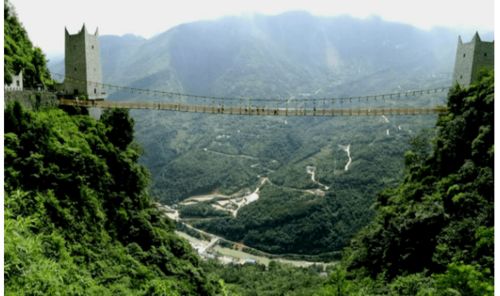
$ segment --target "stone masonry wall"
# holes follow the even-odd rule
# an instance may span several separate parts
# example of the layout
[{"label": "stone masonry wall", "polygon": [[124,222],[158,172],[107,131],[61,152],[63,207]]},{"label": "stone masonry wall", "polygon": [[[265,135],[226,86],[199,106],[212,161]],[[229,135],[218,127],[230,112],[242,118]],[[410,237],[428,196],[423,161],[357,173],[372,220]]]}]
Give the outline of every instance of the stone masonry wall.
[{"label": "stone masonry wall", "polygon": [[104,98],[104,92],[100,83],[102,83],[102,72],[100,60],[100,49],[97,30],[95,34],[88,34],[84,26],[78,34],[70,35],[66,30],[65,35],[65,74],[66,78],[64,82],[64,92],[68,95],[75,95],[76,91],[80,95],[86,95],[89,99]]},{"label": "stone masonry wall", "polygon": [[[103,98],[103,91],[101,83],[102,83],[102,72],[100,60],[100,49],[97,31],[95,34],[85,34],[85,42],[86,56],[85,56],[87,67],[87,75],[86,80],[90,82],[87,86],[87,93],[90,99]],[[96,84],[91,82],[98,82]]]},{"label": "stone masonry wall", "polygon": [[480,73],[481,69],[485,68],[489,69],[493,68],[494,62],[494,42],[485,42],[481,41],[479,36],[476,32],[471,42],[467,43],[462,42],[461,38],[459,38],[457,49],[453,79],[453,83],[457,83],[461,86],[469,86],[472,82],[476,81]]},{"label": "stone masonry wall", "polygon": [[66,29],[65,32],[65,74],[66,78],[64,84],[65,93],[69,95],[84,94],[87,92],[85,83],[81,83],[86,79],[86,68],[85,45],[85,28],[83,28],[78,34],[70,35]]},{"label": "stone masonry wall", "polygon": [[455,66],[453,79],[453,83],[457,83],[462,86],[469,85],[471,81],[472,77],[472,64],[474,53],[474,43],[472,42],[463,44],[460,39],[457,46],[457,50],[455,62]]},{"label": "stone masonry wall", "polygon": [[476,46],[474,54],[474,58],[471,81],[476,81],[482,69],[493,69],[494,63],[494,42],[478,42]]}]

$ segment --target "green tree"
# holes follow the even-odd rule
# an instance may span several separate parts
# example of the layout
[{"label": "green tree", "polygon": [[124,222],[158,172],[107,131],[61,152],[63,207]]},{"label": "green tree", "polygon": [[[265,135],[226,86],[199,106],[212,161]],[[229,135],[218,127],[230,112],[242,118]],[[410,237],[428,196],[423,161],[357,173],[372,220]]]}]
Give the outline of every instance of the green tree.
[{"label": "green tree", "polygon": [[8,84],[12,82],[12,76],[18,74],[21,70],[23,73],[23,84],[25,88],[46,87],[51,87],[54,83],[50,76],[46,63],[46,57],[40,48],[34,47],[28,36],[26,31],[18,19],[14,8],[10,2],[4,0],[4,83]]},{"label": "green tree", "polygon": [[437,275],[435,276],[436,282],[436,290],[435,295],[451,296],[452,295],[483,296],[494,295],[494,290],[493,286],[489,281],[475,266],[467,265],[456,263],[451,263],[448,267],[446,273]]},{"label": "green tree", "polygon": [[[107,135],[109,128],[102,123],[84,115],[70,116],[57,108],[36,112],[24,110],[16,103],[5,108],[6,127],[5,148],[6,232],[13,237],[6,241],[6,293],[10,295],[23,290],[28,296],[34,293],[83,295],[85,290],[106,295],[147,295],[149,290],[160,294],[167,289],[174,295],[212,295],[218,291],[219,285],[200,269],[198,257],[193,253],[188,243],[173,234],[174,225],[155,208],[146,191],[148,176],[144,168],[137,163],[138,153],[134,147],[126,146],[122,150],[111,142]],[[59,276],[52,276],[46,270],[56,270]],[[27,222],[22,231],[16,229],[17,225]],[[73,283],[70,287],[62,283]]]},{"label": "green tree", "polygon": [[[417,286],[410,287],[404,280],[418,274],[419,278],[435,274],[436,284],[443,295],[488,295],[492,275],[487,272],[493,270],[493,125],[494,75],[490,73],[467,89],[455,88],[450,91],[448,107],[450,112],[440,116],[436,125],[437,133],[433,141],[432,152],[428,154],[425,142],[420,138],[414,139],[413,150],[406,153],[406,168],[404,180],[398,187],[384,190],[377,198],[376,213],[373,222],[358,234],[345,254],[343,259],[349,272],[361,277],[369,276],[373,279],[383,276],[387,282],[394,282],[393,288],[416,290]],[[472,286],[479,286],[478,290],[472,290]]]},{"label": "green tree", "polygon": [[110,141],[119,149],[123,150],[132,142],[133,138],[134,125],[134,121],[129,115],[128,110],[124,109],[109,109],[111,110],[106,110],[102,113],[100,121],[106,125],[108,129],[106,134]]}]

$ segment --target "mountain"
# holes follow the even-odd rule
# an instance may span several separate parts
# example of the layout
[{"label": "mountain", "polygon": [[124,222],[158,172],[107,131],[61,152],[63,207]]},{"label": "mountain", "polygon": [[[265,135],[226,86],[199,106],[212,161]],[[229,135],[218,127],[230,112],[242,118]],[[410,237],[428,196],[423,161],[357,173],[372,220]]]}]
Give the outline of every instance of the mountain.
[{"label": "mountain", "polygon": [[[218,295],[223,287],[201,269],[199,258],[187,242],[174,233],[175,225],[156,207],[147,191],[148,176],[144,167],[138,164],[138,146],[133,143],[133,121],[124,110],[105,111],[99,121],[74,109],[61,110],[50,106],[28,111],[16,100],[5,105],[4,165],[5,238],[4,285],[6,295]],[[53,83],[48,74],[43,54],[40,49],[34,48],[9,3],[4,1],[4,28],[6,44],[4,67],[18,66],[30,74],[25,76],[26,85],[31,86],[37,82]],[[26,94],[19,92],[18,97]]]},{"label": "mountain", "polygon": [[[378,191],[401,180],[403,169],[403,155],[411,138],[433,125],[436,116],[405,117],[327,118],[300,118],[212,116],[154,111],[132,111],[132,115],[136,121],[136,137],[145,149],[140,161],[151,170],[153,178],[152,191],[157,199],[176,208],[189,223],[242,243],[273,253],[328,254],[336,256],[358,230],[369,222],[374,212],[372,206]],[[104,82],[134,87],[158,89],[196,94],[241,97],[244,104],[257,104],[251,99],[282,98],[284,102],[272,103],[282,108],[297,98],[352,96],[445,86],[450,86],[458,32],[442,28],[425,31],[403,24],[388,22],[375,17],[362,20],[349,17],[316,17],[304,12],[291,12],[276,16],[225,17],[215,21],[202,21],[180,25],[150,39],[127,36],[102,36],[101,41]],[[428,106],[445,102],[446,93],[409,99],[405,101],[353,102],[351,106]],[[116,100],[176,101],[181,98],[166,98],[110,90],[109,99]],[[258,200],[240,208],[237,199],[258,189]],[[216,101],[190,99],[195,103],[216,106]],[[196,195],[207,195],[204,200],[191,202],[186,199]]]},{"label": "mountain", "polygon": [[34,47],[28,36],[26,31],[19,21],[14,8],[8,1],[4,1],[4,84],[10,84],[12,81],[12,76],[17,75],[22,71],[23,77],[23,84],[24,88],[36,88],[42,86],[47,87],[51,87],[52,83],[46,61],[46,57],[40,48]]},{"label": "mountain", "polygon": [[342,262],[321,295],[331,295],[331,291],[339,291],[345,295],[494,295],[494,100],[494,75],[488,73],[467,88],[454,87],[450,93],[448,104],[449,113],[441,115],[436,123],[437,133],[430,150],[427,142],[420,138],[415,139],[410,150],[405,153],[405,170],[404,179],[399,186],[388,188],[378,195],[375,205],[376,213],[370,224],[359,232],[345,251]]},{"label": "mountain", "polygon": [[[379,90],[383,83],[385,91],[398,86],[391,78],[398,76],[428,78],[434,75],[450,73],[457,39],[457,32],[445,29],[435,29],[431,31],[423,31],[407,25],[387,22],[375,17],[364,20],[347,17],[316,17],[304,12],[291,12],[272,17],[260,15],[245,17],[227,17],[214,21],[201,21],[177,26],[148,40],[133,36],[101,36],[102,58],[105,81],[142,87],[181,90],[190,93],[243,96],[252,96],[266,94],[270,96],[281,96],[294,95],[300,92],[313,92],[319,88],[326,88],[317,95],[353,94],[353,87],[359,92]],[[365,81],[370,77],[369,86],[363,86],[360,80]],[[258,90],[254,89],[253,85],[259,85]]]}]

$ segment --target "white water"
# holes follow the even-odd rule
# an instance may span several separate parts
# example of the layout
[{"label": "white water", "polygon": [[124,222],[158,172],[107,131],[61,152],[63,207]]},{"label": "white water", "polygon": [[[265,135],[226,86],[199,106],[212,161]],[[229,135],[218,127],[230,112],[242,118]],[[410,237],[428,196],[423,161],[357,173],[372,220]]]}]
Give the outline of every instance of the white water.
[{"label": "white water", "polygon": [[165,215],[169,218],[175,221],[178,221],[179,219],[179,212],[176,210],[166,205],[160,204],[162,203],[155,202],[155,206]]},{"label": "white water", "polygon": [[[231,213],[235,218],[239,210],[243,207],[257,201],[259,198],[259,193],[260,189],[266,182],[270,182],[267,177],[262,177],[259,184],[253,192],[245,194],[242,190],[231,195],[224,195],[219,193],[215,193],[195,196],[189,197],[178,204],[185,205],[194,204],[200,202],[210,202],[212,207],[215,209],[225,211]],[[177,217],[178,220],[178,213],[176,213]]]},{"label": "white water", "polygon": [[352,159],[350,155],[350,144],[346,145],[348,146],[339,145],[339,147],[347,153],[348,161],[345,166],[344,170],[347,171],[348,171],[350,164],[351,166]]},{"label": "white water", "polygon": [[311,175],[311,181],[316,184],[322,187],[326,190],[330,189],[329,188],[329,186],[327,186],[316,180],[315,177],[316,167],[314,166],[306,166],[306,172]]},{"label": "white water", "polygon": [[255,191],[247,195],[242,197],[240,202],[234,202],[237,206],[238,207],[234,210],[230,210],[233,216],[236,217],[238,212],[242,207],[254,202],[258,200],[259,198],[259,193],[260,189],[265,183],[269,181],[267,177],[262,177],[261,180],[260,184],[258,186],[255,190]]},{"label": "white water", "polygon": [[[313,195],[320,196],[325,196],[325,191],[330,188],[317,180],[315,175],[316,167],[312,166],[306,166],[306,172],[311,175],[311,181],[321,187],[316,189],[303,189],[280,186],[274,184],[266,177],[261,177],[258,175],[260,182],[256,189],[252,192],[245,192],[245,190],[241,190],[231,195],[225,195],[217,192],[189,197],[190,198],[185,199],[178,204],[183,205],[189,205],[201,202],[208,202],[215,209],[229,212],[234,217],[236,217],[240,209],[245,206],[257,201],[260,196],[259,192],[262,186],[267,182],[275,186],[290,190],[299,191]],[[205,151],[218,154],[222,154],[234,157],[253,158],[252,156],[244,155],[234,155],[217,152],[204,148]],[[251,168],[257,167],[259,163],[250,165]],[[349,151],[347,151],[349,158],[349,164],[345,167],[348,167],[350,163]],[[179,214],[176,212],[176,219],[179,219]],[[278,162],[275,160],[271,160],[271,162]],[[349,149],[350,146],[346,146],[348,147],[343,149]]]}]

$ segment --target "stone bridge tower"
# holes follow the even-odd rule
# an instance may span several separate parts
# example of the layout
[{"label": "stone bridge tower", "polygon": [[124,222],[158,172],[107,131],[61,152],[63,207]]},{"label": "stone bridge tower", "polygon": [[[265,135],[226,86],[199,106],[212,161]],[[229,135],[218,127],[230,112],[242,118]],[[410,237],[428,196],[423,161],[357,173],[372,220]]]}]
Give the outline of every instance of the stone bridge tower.
[{"label": "stone bridge tower", "polygon": [[479,76],[480,70],[484,68],[489,69],[493,69],[494,65],[494,42],[489,42],[481,41],[478,33],[476,32],[471,42],[467,43],[463,43],[460,35],[458,41],[454,72],[453,77],[453,84],[458,84],[463,87],[469,85],[477,80]]},{"label": "stone bridge tower", "polygon": [[100,60],[100,49],[98,37],[98,28],[94,34],[88,34],[84,25],[78,33],[71,36],[65,27],[65,70],[64,91],[65,95],[79,96],[83,95],[91,99],[104,99],[105,93],[102,87],[102,72]]}]

